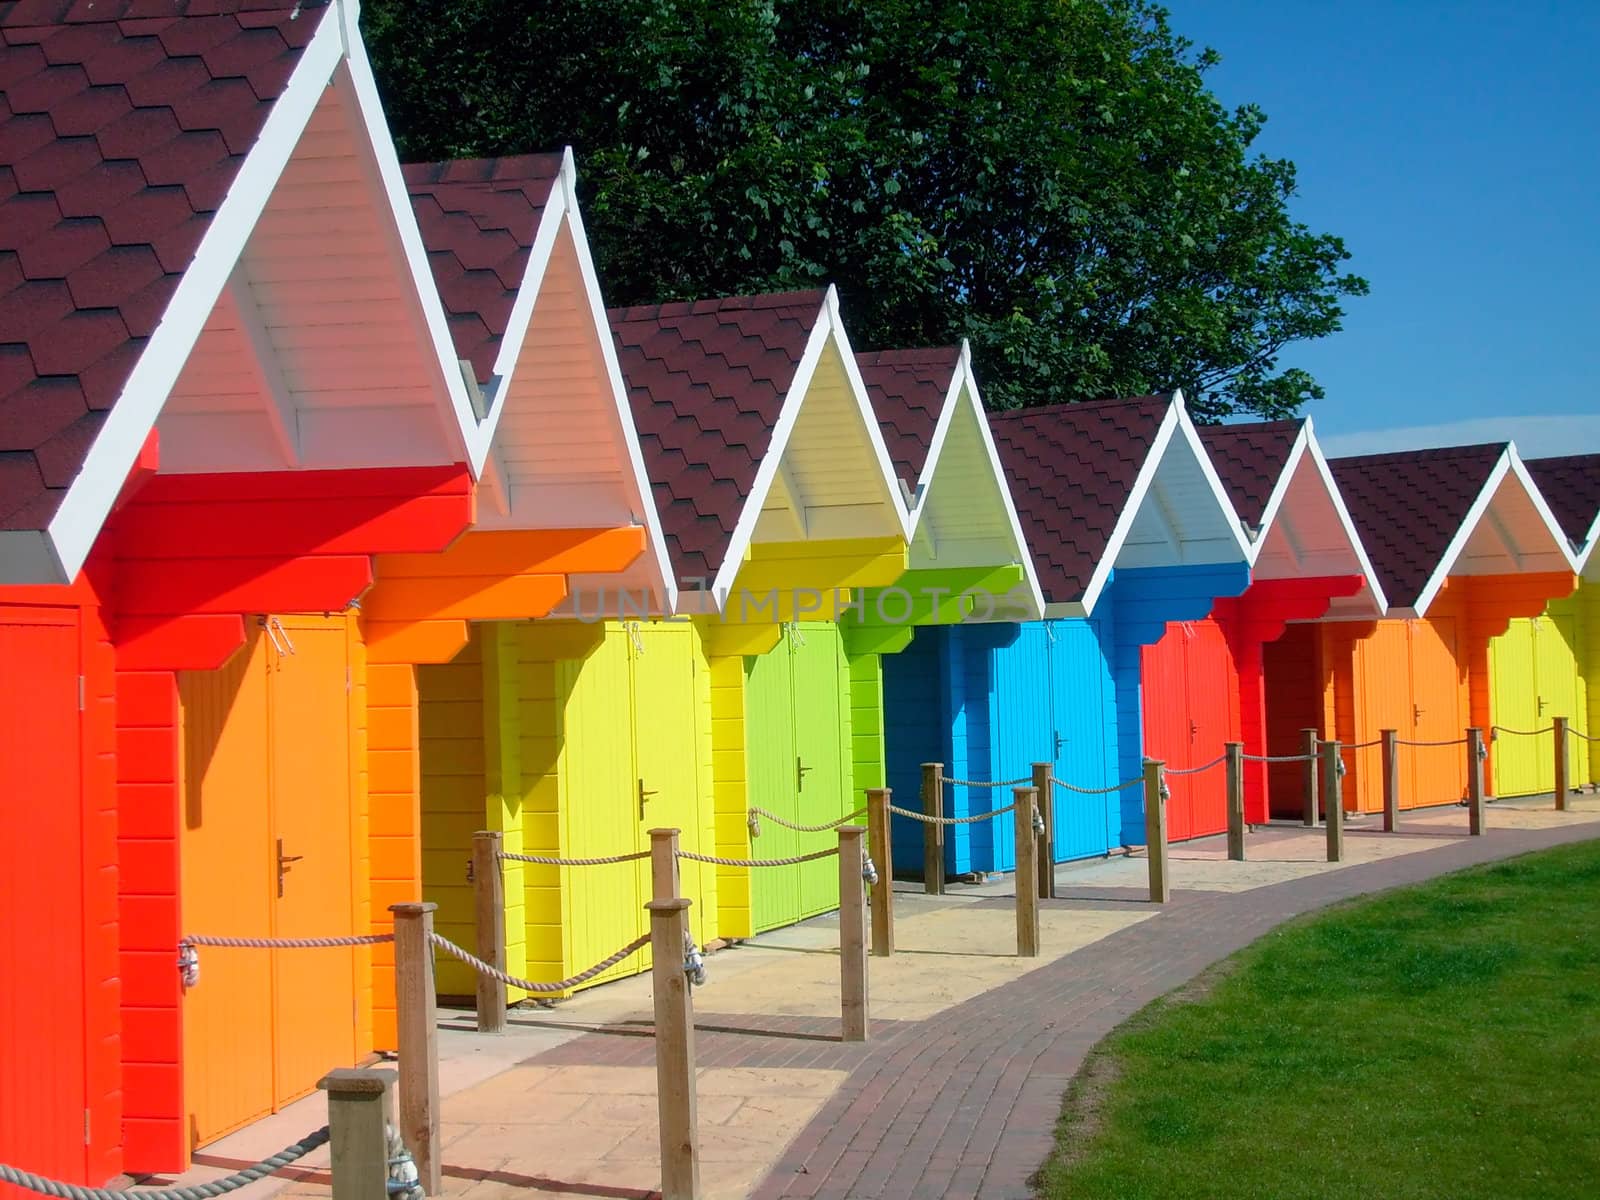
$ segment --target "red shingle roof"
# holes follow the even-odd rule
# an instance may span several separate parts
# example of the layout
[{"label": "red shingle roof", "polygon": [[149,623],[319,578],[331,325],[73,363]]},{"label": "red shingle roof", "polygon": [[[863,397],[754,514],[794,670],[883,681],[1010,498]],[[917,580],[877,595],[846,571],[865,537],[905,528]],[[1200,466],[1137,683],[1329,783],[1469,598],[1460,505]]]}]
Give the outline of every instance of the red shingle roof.
[{"label": "red shingle roof", "polygon": [[609,312],[643,453],[673,566],[680,581],[713,578],[721,566],[796,371],[825,300],[824,292],[816,291],[618,309]]},{"label": "red shingle roof", "polygon": [[531,245],[563,162],[560,153],[405,165],[403,172],[436,283],[447,314],[457,354],[471,362],[480,385],[488,382],[527,264]]},{"label": "red shingle roof", "polygon": [[101,0],[21,0],[0,7],[0,529],[39,529],[48,523],[168,304],[233,180],[322,17],[327,0]]},{"label": "red shingle roof", "polygon": [[1506,448],[1504,443],[1350,457],[1330,461],[1330,468],[1391,606],[1413,608]]},{"label": "red shingle roof", "polygon": [[883,351],[857,355],[857,362],[896,473],[910,487],[915,487],[925,466],[944,401],[960,359],[959,347]]},{"label": "red shingle roof", "polygon": [[1047,604],[1082,600],[1097,564],[1104,558],[1112,534],[1172,401],[1168,396],[1088,402],[991,414],[990,423]]},{"label": "red shingle roof", "polygon": [[1267,504],[1282,475],[1304,420],[1280,420],[1223,425],[1201,426],[1198,431],[1213,464],[1240,518],[1250,526],[1259,526]]},{"label": "red shingle roof", "polygon": [[1600,510],[1600,454],[1532,459],[1525,464],[1564,532],[1577,548],[1583,546]]}]

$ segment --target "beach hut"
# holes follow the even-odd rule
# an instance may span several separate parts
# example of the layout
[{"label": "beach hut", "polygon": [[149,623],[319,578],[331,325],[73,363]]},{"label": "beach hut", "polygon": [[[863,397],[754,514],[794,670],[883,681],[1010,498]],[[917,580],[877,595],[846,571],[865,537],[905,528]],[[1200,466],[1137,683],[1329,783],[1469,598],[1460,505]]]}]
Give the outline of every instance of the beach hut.
[{"label": "beach hut", "polygon": [[1490,642],[1493,714],[1497,728],[1492,785],[1495,795],[1508,796],[1549,793],[1554,787],[1554,759],[1550,735],[1535,732],[1551,729],[1553,717],[1565,717],[1571,731],[1567,748],[1569,785],[1576,788],[1600,779],[1600,757],[1587,737],[1600,726],[1600,590],[1594,583],[1600,564],[1592,552],[1600,533],[1600,454],[1528,460],[1526,466],[1579,558],[1581,581],[1572,595],[1553,599],[1540,616],[1513,618],[1506,632]]},{"label": "beach hut", "polygon": [[1505,443],[1334,459],[1329,465],[1388,600],[1388,616],[1376,622],[1333,621],[1293,626],[1266,653],[1267,699],[1286,728],[1304,726],[1359,749],[1346,752],[1345,807],[1355,812],[1382,810],[1380,731],[1394,729],[1408,745],[1401,747],[1399,802],[1405,808],[1458,802],[1466,796],[1467,770],[1462,740],[1467,726],[1481,727],[1487,740],[1492,719],[1487,647],[1515,616],[1536,616],[1552,598],[1570,594],[1576,581],[1570,546],[1514,449]]},{"label": "beach hut", "polygon": [[[1142,772],[1140,649],[1162,637],[1168,622],[1206,617],[1219,595],[1236,595],[1248,585],[1248,543],[1190,417],[1177,395],[1095,402],[991,414],[991,430],[1042,590],[1046,617],[1037,621],[992,619],[919,632],[909,648],[885,662],[890,761],[941,761],[948,776],[984,782],[1025,777],[1034,762],[1051,762],[1056,778],[1082,788],[1104,788],[1135,779]],[[1057,791],[1055,853],[1063,861],[1143,842],[1142,805],[1137,788],[1095,797]],[[953,876],[1013,869],[1015,848],[1005,821],[952,826],[946,841],[946,873]],[[997,790],[951,786],[946,812],[969,816],[1011,802]],[[921,832],[907,821],[895,832],[902,845],[921,846]]]},{"label": "beach hut", "polygon": [[[1172,624],[1160,640],[1143,651],[1145,754],[1184,767],[1201,767],[1222,757],[1224,741],[1239,741],[1249,755],[1298,753],[1302,735],[1266,703],[1263,667],[1264,648],[1283,634],[1288,622],[1324,618],[1375,618],[1384,612],[1383,595],[1307,418],[1201,427],[1200,435],[1250,540],[1251,584],[1241,595],[1219,598],[1208,618]],[[1227,827],[1225,772],[1218,766],[1171,780],[1167,830],[1173,840],[1222,833]],[[1264,823],[1269,816],[1267,763],[1245,763],[1245,818]],[[1282,804],[1299,805],[1304,786],[1294,764],[1282,764],[1271,775]],[[1223,719],[1206,721],[1206,711],[1224,711]]]},{"label": "beach hut", "polygon": [[19,988],[0,1001],[0,1037],[17,1050],[0,1068],[0,1158],[79,1180],[184,1167],[190,1149],[310,1091],[330,1067],[357,1063],[374,1049],[372,974],[365,949],[206,951],[189,987],[176,967],[183,935],[318,936],[368,932],[373,926],[365,744],[381,742],[382,685],[368,670],[355,602],[370,585],[376,553],[441,551],[471,519],[474,413],[421,252],[351,6],[263,2],[130,22],[85,6],[45,22],[26,5],[0,13],[8,173],[20,183],[0,200],[0,246],[10,264],[0,297],[0,413],[0,669],[7,681],[0,721],[13,748],[0,759],[0,791],[36,799],[0,810],[0,842],[28,857],[4,872],[0,905],[23,914],[0,975],[50,972],[50,1002],[23,1007]]}]

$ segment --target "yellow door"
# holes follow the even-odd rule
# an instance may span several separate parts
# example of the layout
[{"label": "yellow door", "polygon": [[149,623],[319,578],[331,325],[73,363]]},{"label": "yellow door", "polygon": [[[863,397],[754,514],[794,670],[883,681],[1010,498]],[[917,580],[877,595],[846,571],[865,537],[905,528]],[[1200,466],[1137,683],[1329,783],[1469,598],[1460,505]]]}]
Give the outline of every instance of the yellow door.
[{"label": "yellow door", "polygon": [[[1538,726],[1547,727],[1556,716],[1567,718],[1570,726],[1584,733],[1588,732],[1587,707],[1577,664],[1577,637],[1575,616],[1570,613],[1551,612],[1537,618],[1534,623],[1535,670],[1538,687]],[[1588,784],[1590,776],[1586,743],[1569,735],[1567,748],[1569,785]],[[1540,791],[1547,791],[1554,787],[1553,749],[1548,736],[1538,740],[1545,773]]]},{"label": "yellow door", "polygon": [[[607,624],[597,647],[583,659],[560,661],[558,678],[562,724],[561,855],[567,857],[606,857],[648,849],[647,818],[642,814],[633,755],[630,634],[621,624]],[[649,863],[642,861],[595,867],[561,868],[561,900],[565,908],[566,970],[583,970],[636,937],[645,927],[644,903],[649,895]],[[629,959],[599,976],[595,983],[638,972],[639,960]],[[535,920],[535,905],[530,904],[530,921]]]},{"label": "yellow door", "polygon": [[[1493,719],[1496,725],[1512,731],[1533,731],[1543,726],[1536,659],[1537,619],[1513,618],[1506,632],[1490,642],[1490,658]],[[1550,790],[1553,767],[1545,738],[1523,736],[1516,732],[1504,732],[1495,736],[1493,759],[1495,796],[1520,796]]]},{"label": "yellow door", "polygon": [[[184,815],[181,844],[183,928],[189,933],[264,937],[337,936],[354,932],[348,634],[345,618],[278,620],[252,631],[247,645],[220,671],[182,674]],[[352,949],[267,950],[203,949],[199,983],[184,996],[184,1079],[191,1145],[202,1145],[313,1090],[321,1075],[356,1059],[355,953]]]},{"label": "yellow door", "polygon": [[[274,628],[279,646],[268,645],[274,877],[274,935],[280,937],[342,936],[354,933],[350,745],[350,690],[348,635],[344,619],[282,619]],[[317,1081],[332,1067],[352,1065],[356,1057],[355,1010],[356,950],[349,948],[273,951],[275,1103],[278,1107],[315,1089]]]}]

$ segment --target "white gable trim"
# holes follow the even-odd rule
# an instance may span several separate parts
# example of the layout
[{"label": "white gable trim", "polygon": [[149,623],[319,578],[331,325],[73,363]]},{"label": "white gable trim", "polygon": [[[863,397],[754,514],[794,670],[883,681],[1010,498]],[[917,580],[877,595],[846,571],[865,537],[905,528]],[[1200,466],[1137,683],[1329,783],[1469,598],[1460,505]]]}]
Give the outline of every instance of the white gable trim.
[{"label": "white gable trim", "polygon": [[[1263,511],[1259,526],[1253,537],[1250,561],[1253,566],[1264,545],[1267,533],[1277,519],[1289,491],[1294,475],[1307,448],[1309,418],[1301,426],[1286,462],[1277,479]],[[1248,528],[1245,533],[1250,536]]]},{"label": "white gable trim", "polygon": [[911,519],[839,313],[836,289],[831,284],[799,365],[784,398],[775,428],[710,589],[719,612],[724,610],[736,576],[749,549],[758,520],[778,472],[824,348],[832,342],[840,356],[861,423],[861,429],[878,464],[881,487],[893,511],[903,539],[910,543]]}]

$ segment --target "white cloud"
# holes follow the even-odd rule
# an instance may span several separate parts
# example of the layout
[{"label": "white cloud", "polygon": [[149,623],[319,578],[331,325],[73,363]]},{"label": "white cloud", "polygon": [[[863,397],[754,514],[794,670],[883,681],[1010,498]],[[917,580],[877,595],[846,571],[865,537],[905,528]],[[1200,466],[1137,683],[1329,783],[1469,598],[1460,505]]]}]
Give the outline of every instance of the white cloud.
[{"label": "white cloud", "polygon": [[1483,417],[1447,423],[1338,434],[1317,431],[1326,455],[1334,457],[1513,440],[1524,459],[1573,454],[1600,452],[1600,414]]}]

